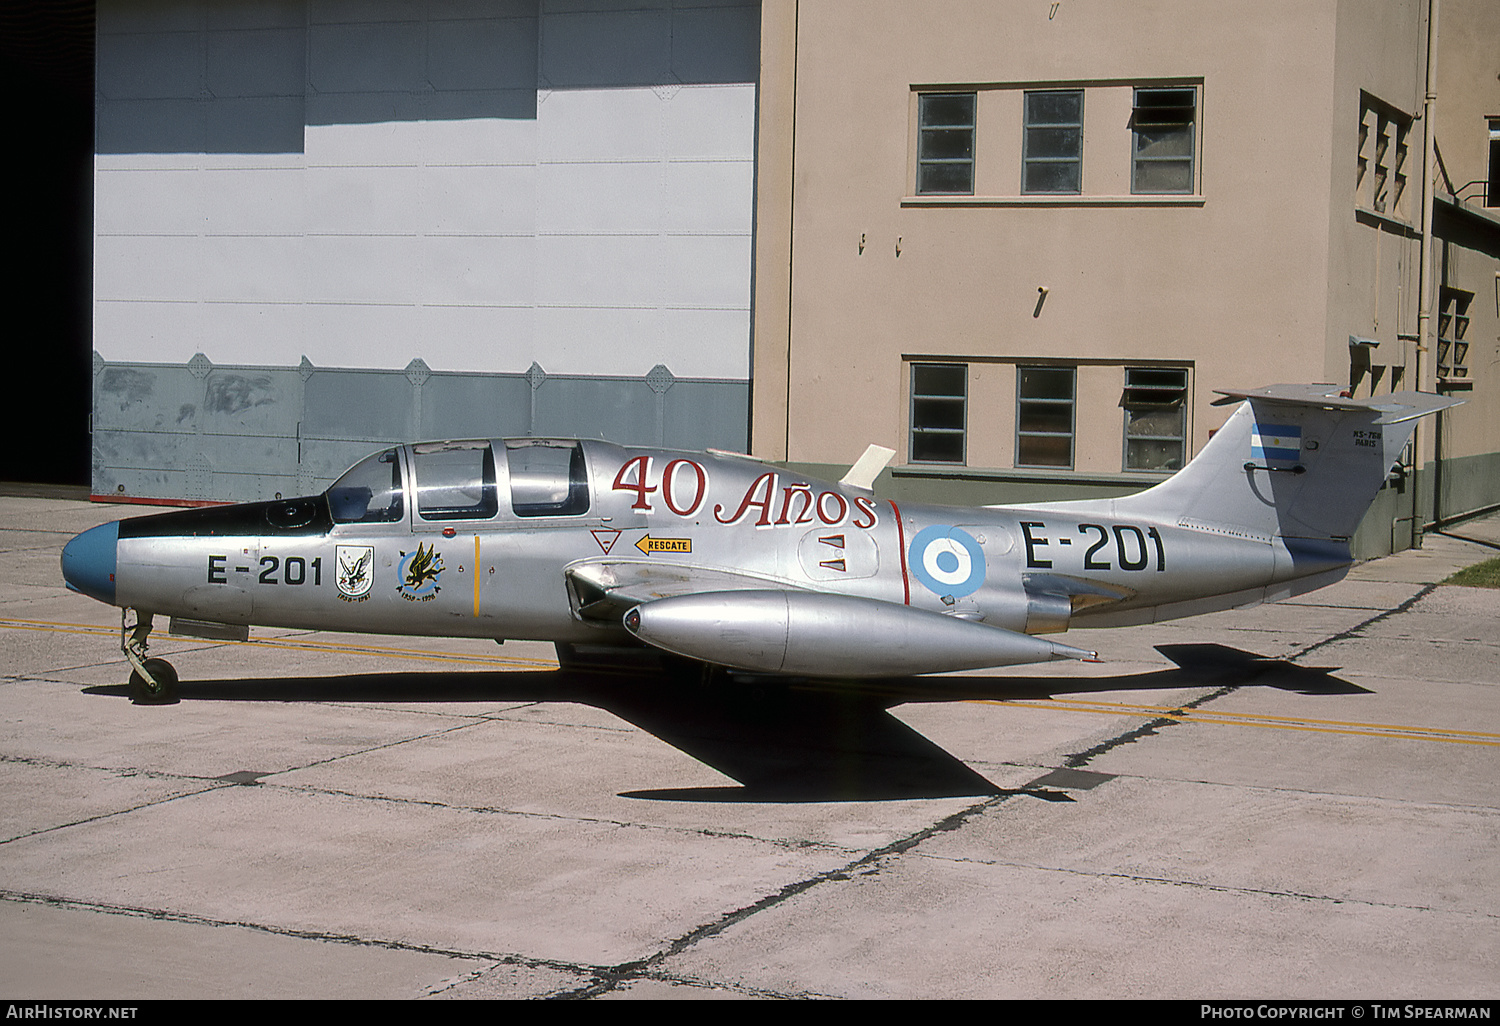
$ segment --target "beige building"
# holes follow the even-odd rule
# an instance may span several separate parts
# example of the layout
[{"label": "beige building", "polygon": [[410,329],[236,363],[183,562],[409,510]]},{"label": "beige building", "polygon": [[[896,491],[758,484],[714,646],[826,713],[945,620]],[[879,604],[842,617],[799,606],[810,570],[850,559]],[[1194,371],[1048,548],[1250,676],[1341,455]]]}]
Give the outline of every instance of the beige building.
[{"label": "beige building", "polygon": [[[1360,396],[1403,388],[1461,392],[1469,402],[1420,432],[1410,469],[1394,475],[1356,544],[1365,555],[1409,543],[1414,515],[1423,524],[1500,504],[1500,346],[1500,205],[1495,182],[1500,156],[1500,5],[1487,0],[1282,0],[1249,5],[1103,0],[763,0],[752,370],[752,451],[816,471],[838,471],[873,441],[898,450],[881,493],[964,503],[1123,493],[1163,479],[1200,448],[1229,412],[1213,406],[1215,389],[1301,381],[1336,382]],[[1435,134],[1433,219],[1424,224],[1423,156],[1429,119]],[[1429,100],[1428,36],[1435,36],[1435,79]]]}]

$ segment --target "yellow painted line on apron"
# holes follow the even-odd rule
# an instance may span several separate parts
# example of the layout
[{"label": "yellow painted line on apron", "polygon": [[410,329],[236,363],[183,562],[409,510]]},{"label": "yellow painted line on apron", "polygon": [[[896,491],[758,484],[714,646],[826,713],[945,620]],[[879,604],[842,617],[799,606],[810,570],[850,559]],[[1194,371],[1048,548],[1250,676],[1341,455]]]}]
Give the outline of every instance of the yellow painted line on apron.
[{"label": "yellow painted line on apron", "polygon": [[1062,699],[1043,701],[1017,700],[994,700],[981,703],[1015,707],[1073,711],[1107,715],[1146,715],[1183,722],[1204,723],[1335,734],[1434,741],[1458,744],[1500,746],[1500,733],[1472,731],[1433,727],[1240,713],[1127,703]]},{"label": "yellow painted line on apron", "polygon": [[[190,644],[231,644],[345,655],[371,655],[500,667],[554,669],[558,666],[555,660],[546,660],[448,653],[431,650],[325,641],[311,638],[253,638],[247,641],[208,641],[163,633],[164,637]],[[52,631],[119,638],[119,629],[94,625],[8,618],[0,618],[0,628]]]}]

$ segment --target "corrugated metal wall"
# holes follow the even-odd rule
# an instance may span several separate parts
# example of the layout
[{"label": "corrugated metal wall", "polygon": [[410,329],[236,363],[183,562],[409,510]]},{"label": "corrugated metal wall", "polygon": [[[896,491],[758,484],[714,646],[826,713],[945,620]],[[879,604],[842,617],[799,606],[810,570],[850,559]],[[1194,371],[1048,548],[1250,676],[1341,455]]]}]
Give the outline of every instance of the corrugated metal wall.
[{"label": "corrugated metal wall", "polygon": [[677,378],[664,365],[637,379],[548,374],[537,364],[524,374],[434,372],[418,359],[402,370],[364,370],[254,366],[216,366],[200,353],[184,365],[95,362],[92,491],[99,498],[246,501],[319,492],[351,465],[383,444],[416,439],[536,436],[600,437],[624,443],[691,448],[743,448],[749,396],[744,382]]}]

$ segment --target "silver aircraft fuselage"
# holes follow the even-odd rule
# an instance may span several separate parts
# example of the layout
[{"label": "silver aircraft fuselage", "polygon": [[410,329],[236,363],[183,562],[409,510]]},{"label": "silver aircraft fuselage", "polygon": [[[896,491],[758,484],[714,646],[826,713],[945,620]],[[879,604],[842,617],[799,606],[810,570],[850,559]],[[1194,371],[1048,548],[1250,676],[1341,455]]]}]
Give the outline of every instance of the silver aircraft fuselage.
[{"label": "silver aircraft fuselage", "polygon": [[397,445],[366,458],[319,497],[170,512],[101,525],[68,543],[63,572],[72,589],[149,617],[131,663],[141,669],[150,613],[199,624],[550,641],[563,646],[648,645],[707,663],[760,672],[875,677],[1093,656],[1041,637],[1076,627],[1142,623],[1282,598],[1338,580],[1350,563],[1349,538],[1417,418],[1449,402],[1411,392],[1403,405],[1362,403],[1278,386],[1231,397],[1250,400],[1188,468],[1155,489],[1120,499],[1016,507],[962,508],[880,500],[862,483],[818,481],[744,456],[626,447],[602,441],[515,439]]}]

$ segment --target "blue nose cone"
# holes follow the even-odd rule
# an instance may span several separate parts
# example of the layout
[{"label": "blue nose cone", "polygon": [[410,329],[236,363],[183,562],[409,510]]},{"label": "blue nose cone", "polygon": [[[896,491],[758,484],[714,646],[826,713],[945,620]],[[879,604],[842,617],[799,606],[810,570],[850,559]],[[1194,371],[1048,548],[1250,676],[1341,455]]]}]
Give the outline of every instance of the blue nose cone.
[{"label": "blue nose cone", "polygon": [[115,578],[119,527],[116,521],[87,530],[76,536],[65,545],[61,558],[62,573],[67,586],[72,590],[110,604],[115,604],[116,587]]}]

